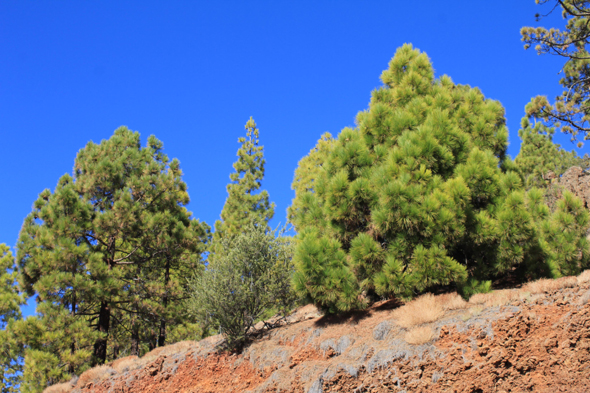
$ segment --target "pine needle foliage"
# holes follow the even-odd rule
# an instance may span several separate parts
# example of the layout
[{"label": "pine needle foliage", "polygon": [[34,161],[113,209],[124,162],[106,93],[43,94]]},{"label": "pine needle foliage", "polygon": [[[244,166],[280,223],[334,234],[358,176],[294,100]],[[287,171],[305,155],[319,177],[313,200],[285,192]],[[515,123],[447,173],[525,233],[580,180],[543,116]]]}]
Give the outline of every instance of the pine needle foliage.
[{"label": "pine needle foliage", "polygon": [[223,238],[220,244],[226,249],[202,275],[195,276],[190,283],[192,296],[188,304],[189,310],[201,320],[209,322],[211,326],[218,327],[227,340],[228,347],[233,350],[241,348],[246,340],[247,334],[261,316],[270,309],[274,309],[285,315],[294,305],[296,298],[291,288],[291,278],[293,270],[292,259],[292,244],[290,239],[282,236],[283,231],[269,230],[266,225],[262,225],[252,222],[245,231],[231,238]]},{"label": "pine needle foliage", "polygon": [[[558,81],[563,88],[563,92],[555,98],[554,104],[550,104],[547,96],[538,96],[533,98],[526,108],[527,115],[536,117],[546,122],[548,126],[561,127],[561,131],[570,135],[572,141],[578,141],[578,147],[582,147],[583,141],[590,139],[590,88],[589,68],[590,54],[587,49],[590,42],[590,2],[586,0],[535,0],[539,4],[551,4],[546,9],[549,14],[560,11],[565,23],[565,29],[527,26],[521,29],[521,36],[525,49],[534,48],[538,54],[550,54],[562,57],[566,61],[560,73],[564,76]],[[537,13],[537,22],[544,17]]]},{"label": "pine needle foliage", "polygon": [[[578,207],[573,198],[565,197],[559,215],[550,215],[541,193],[534,190],[526,192],[514,163],[506,156],[507,138],[503,107],[496,101],[486,99],[477,88],[454,84],[447,75],[435,80],[432,65],[426,55],[407,44],[398,50],[381,77],[384,86],[372,92],[369,109],[358,114],[356,128],[344,128],[327,149],[328,139],[322,138],[296,171],[296,196],[291,211],[291,220],[299,232],[296,251],[294,284],[297,292],[328,312],[334,313],[364,307],[371,298],[395,296],[410,298],[432,286],[453,284],[465,288],[486,290],[494,277],[521,268],[529,275],[558,275],[588,265],[587,242],[581,231],[588,221],[588,213]],[[578,257],[568,251],[567,262],[552,252],[563,239],[549,240],[557,227],[568,230]]]}]

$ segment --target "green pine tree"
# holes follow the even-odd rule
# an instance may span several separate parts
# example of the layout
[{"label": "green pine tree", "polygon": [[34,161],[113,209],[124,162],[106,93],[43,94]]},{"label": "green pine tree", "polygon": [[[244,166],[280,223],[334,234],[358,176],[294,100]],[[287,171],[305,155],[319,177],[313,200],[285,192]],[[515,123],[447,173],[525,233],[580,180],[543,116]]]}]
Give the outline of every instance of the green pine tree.
[{"label": "green pine tree", "polygon": [[[335,142],[330,133],[324,133],[321,137],[316,146],[312,149],[308,155],[301,159],[296,170],[292,186],[296,196],[288,210],[288,218],[291,223],[296,224],[295,216],[302,216],[301,209],[304,203],[301,199],[308,191],[313,193],[315,180],[319,178],[321,174],[325,169],[325,161],[333,147]],[[311,217],[317,218],[316,214]]]},{"label": "green pine tree", "polygon": [[[169,161],[162,151],[162,143],[151,135],[147,147],[141,147],[139,134],[122,127],[109,139],[97,144],[90,142],[76,157],[73,177],[64,174],[53,193],[46,189],[35,203],[33,211],[25,220],[19,240],[17,258],[24,288],[29,296],[37,295],[39,317],[35,320],[28,318],[29,329],[22,329],[26,346],[24,379],[42,390],[46,385],[65,380],[88,367],[130,352],[129,346],[142,344],[132,334],[122,335],[123,331],[132,332],[134,327],[141,331],[151,330],[156,343],[166,343],[166,327],[182,298],[186,298],[186,289],[181,278],[189,271],[202,271],[201,254],[209,237],[208,226],[193,219],[185,206],[189,201],[178,160]],[[40,332],[32,336],[24,330]]]},{"label": "green pine tree", "polygon": [[8,247],[4,244],[0,244],[0,393],[14,393],[20,391],[20,387],[22,368],[23,346],[19,344],[14,335],[14,324],[21,320],[20,306],[25,302],[18,290],[16,281],[17,273],[13,257]]},{"label": "green pine tree", "polygon": [[254,121],[251,117],[245,125],[246,136],[238,139],[241,145],[237,152],[238,159],[233,165],[235,172],[230,175],[231,182],[227,186],[228,195],[221,214],[221,220],[216,221],[212,249],[214,254],[222,251],[219,245],[223,238],[236,236],[241,233],[252,221],[258,225],[266,226],[268,222],[274,215],[275,204],[269,202],[269,196],[266,190],[259,192],[265,171],[265,162],[263,150],[263,146],[259,146],[259,131]]},{"label": "green pine tree", "polygon": [[522,120],[519,134],[521,141],[520,151],[514,161],[527,189],[534,187],[546,188],[551,182],[552,177],[559,177],[568,169],[573,166],[580,166],[583,168],[588,168],[590,159],[586,154],[584,157],[579,157],[575,151],[566,151],[559,145],[553,142],[554,129],[546,127],[543,123],[537,122],[533,127],[530,123],[529,119],[525,117]]},{"label": "green pine tree", "polygon": [[579,267],[588,265],[587,241],[575,227],[570,236],[578,259],[573,263],[548,258],[550,251],[557,249],[544,238],[550,231],[541,229],[547,219],[559,228],[571,219],[583,228],[587,214],[577,209],[574,202],[566,203],[569,216],[550,219],[545,203],[538,201],[536,191],[526,192],[516,166],[506,155],[507,137],[503,108],[498,102],[486,99],[478,89],[454,84],[447,75],[436,80],[428,57],[408,44],[398,50],[381,78],[385,85],[373,92],[369,108],[357,116],[358,127],[344,129],[329,149],[321,149],[322,140],[312,152],[326,151],[323,158],[313,160],[321,163],[321,170],[306,168],[311,156],[301,161],[298,176],[303,179],[307,172],[313,177],[312,188],[306,187],[297,190],[291,218],[300,234],[295,257],[296,270],[294,283],[298,292],[329,312],[337,312],[362,307],[372,298],[393,296],[411,297],[433,286],[456,285],[466,292],[489,288],[491,279],[518,270],[524,275],[558,275],[563,270],[563,263]]}]

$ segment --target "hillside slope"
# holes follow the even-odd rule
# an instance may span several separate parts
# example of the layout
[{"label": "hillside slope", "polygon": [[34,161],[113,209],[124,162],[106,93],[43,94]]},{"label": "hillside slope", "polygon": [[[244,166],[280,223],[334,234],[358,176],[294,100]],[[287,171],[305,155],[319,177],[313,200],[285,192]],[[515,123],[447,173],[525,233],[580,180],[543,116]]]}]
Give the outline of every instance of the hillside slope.
[{"label": "hillside slope", "polygon": [[475,295],[468,304],[455,295],[426,296],[401,307],[393,301],[378,303],[367,311],[338,318],[321,317],[313,306],[304,306],[289,318],[286,325],[266,331],[239,356],[217,351],[222,341],[220,335],[197,342],[185,342],[158,349],[141,358],[125,358],[85,373],[78,379],[74,389],[63,384],[46,390],[54,391],[121,393],[126,392],[336,392],[500,392],[504,391],[567,392],[590,391],[590,270],[580,276],[536,282],[517,290],[504,290],[484,295]]}]

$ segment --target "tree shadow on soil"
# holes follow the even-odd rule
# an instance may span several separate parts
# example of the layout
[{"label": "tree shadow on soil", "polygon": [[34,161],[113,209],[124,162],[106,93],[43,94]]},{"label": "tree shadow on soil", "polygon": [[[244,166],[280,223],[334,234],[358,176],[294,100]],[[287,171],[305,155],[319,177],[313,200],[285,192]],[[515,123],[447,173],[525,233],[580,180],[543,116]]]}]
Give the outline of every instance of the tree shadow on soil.
[{"label": "tree shadow on soil", "polygon": [[332,314],[324,315],[313,324],[318,327],[324,327],[332,325],[345,324],[357,324],[364,319],[371,317],[374,314],[372,313],[396,309],[404,304],[398,299],[394,298],[388,300],[377,302],[364,310],[351,311],[339,314]]}]

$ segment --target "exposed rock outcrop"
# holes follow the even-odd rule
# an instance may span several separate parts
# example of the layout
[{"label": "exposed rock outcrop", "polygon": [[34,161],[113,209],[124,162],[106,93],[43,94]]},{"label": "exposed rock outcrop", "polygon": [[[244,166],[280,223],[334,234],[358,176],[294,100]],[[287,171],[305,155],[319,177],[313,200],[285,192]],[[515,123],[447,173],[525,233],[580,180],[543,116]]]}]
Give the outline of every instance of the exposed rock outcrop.
[{"label": "exposed rock outcrop", "polygon": [[590,174],[586,173],[580,166],[573,166],[566,171],[558,180],[559,181],[553,183],[553,185],[571,192],[579,198],[580,198],[586,208],[590,208]]}]

